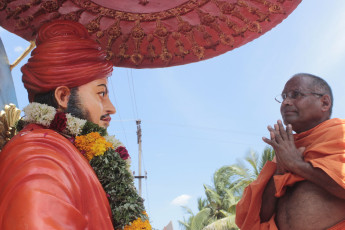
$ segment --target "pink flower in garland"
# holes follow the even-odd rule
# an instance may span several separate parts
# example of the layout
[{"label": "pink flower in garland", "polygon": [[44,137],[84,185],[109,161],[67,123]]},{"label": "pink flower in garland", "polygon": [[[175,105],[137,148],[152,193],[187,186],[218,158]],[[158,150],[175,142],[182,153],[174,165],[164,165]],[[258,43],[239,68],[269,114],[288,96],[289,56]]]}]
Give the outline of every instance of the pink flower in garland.
[{"label": "pink flower in garland", "polygon": [[55,116],[49,127],[51,129],[55,130],[59,132],[61,132],[66,129],[67,121],[66,114],[63,112],[56,112]]},{"label": "pink flower in garland", "polygon": [[120,146],[115,150],[118,154],[119,152],[120,157],[124,160],[127,160],[129,158],[129,154],[126,148],[122,146]]}]

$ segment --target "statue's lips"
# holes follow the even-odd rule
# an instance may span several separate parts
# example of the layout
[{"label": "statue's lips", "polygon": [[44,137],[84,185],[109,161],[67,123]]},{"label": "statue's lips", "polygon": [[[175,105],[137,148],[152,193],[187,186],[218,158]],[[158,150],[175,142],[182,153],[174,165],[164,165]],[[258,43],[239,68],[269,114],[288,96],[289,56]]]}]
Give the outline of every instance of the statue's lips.
[{"label": "statue's lips", "polygon": [[104,121],[109,122],[111,121],[111,117],[110,116],[102,119],[100,120]]}]

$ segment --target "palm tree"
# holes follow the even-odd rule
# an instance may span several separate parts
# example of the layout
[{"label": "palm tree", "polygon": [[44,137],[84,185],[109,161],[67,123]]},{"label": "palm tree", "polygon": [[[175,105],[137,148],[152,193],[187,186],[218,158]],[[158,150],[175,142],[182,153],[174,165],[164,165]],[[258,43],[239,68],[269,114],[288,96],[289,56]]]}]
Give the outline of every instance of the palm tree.
[{"label": "palm tree", "polygon": [[235,223],[235,219],[234,216],[230,216],[223,218],[216,221],[208,225],[201,230],[236,230],[239,228],[233,223]]},{"label": "palm tree", "polygon": [[[178,221],[181,227],[186,230],[191,230],[191,224],[194,217],[194,215],[193,211],[189,208],[185,206],[182,206],[182,207],[189,216],[188,219],[185,219],[185,217],[182,218],[184,218],[182,222],[181,220]],[[200,197],[199,199],[201,199]],[[200,212],[200,209],[199,210]]]},{"label": "palm tree", "polygon": [[[245,162],[251,166],[251,168],[247,168],[245,163],[240,162],[235,165],[222,167],[222,168],[215,172],[214,179],[217,174],[221,174],[217,176],[228,178],[229,184],[231,188],[226,190],[225,190],[227,194],[222,201],[224,205],[225,210],[222,211],[228,210],[226,217],[219,219],[208,225],[201,230],[235,230],[239,228],[235,224],[236,203],[240,200],[244,189],[247,186],[256,179],[265,164],[268,160],[272,161],[275,155],[274,150],[270,147],[266,147],[262,153],[260,161],[258,154],[251,150],[245,157]],[[233,171],[229,174],[224,173],[224,171]],[[214,181],[215,187],[217,187],[216,179]]]},{"label": "palm tree", "polygon": [[[199,215],[196,219],[194,214],[191,209],[185,206],[182,206],[182,207],[189,216],[188,219],[183,218],[185,219],[182,221],[178,221],[181,227],[185,229],[186,230],[194,230],[198,229],[195,223],[196,221],[196,220],[201,221],[201,219],[205,217],[206,214],[206,216],[210,215],[206,212],[202,212],[200,215],[199,213],[206,208],[207,208],[208,203],[207,199],[204,199],[200,197],[197,199],[198,207],[198,213]],[[194,221],[194,217],[195,219]],[[201,229],[200,227],[199,229]]]},{"label": "palm tree", "polygon": [[208,223],[209,225],[209,218],[211,210],[210,209],[205,207],[200,210],[199,211],[196,215],[194,215],[191,209],[187,207],[183,206],[183,207],[188,214],[190,215],[188,219],[186,220],[185,218],[183,221],[179,221],[180,226],[184,228],[186,230],[200,230],[204,228]]},{"label": "palm tree", "polygon": [[[238,192],[242,197],[242,193],[245,187],[246,187],[257,178],[264,165],[265,165],[267,161],[272,161],[275,155],[273,148],[269,147],[266,147],[261,155],[261,157],[259,161],[259,156],[256,152],[252,151],[250,151],[246,154],[245,158],[245,162],[241,161],[240,161],[236,164],[231,166],[237,175],[237,179],[233,181],[236,187],[236,192]],[[247,165],[251,166],[248,169]]]},{"label": "palm tree", "polygon": [[190,215],[188,219],[183,221],[179,221],[182,227],[186,230],[227,230],[238,229],[235,223],[236,206],[242,195],[244,188],[257,178],[257,177],[267,160],[272,160],[274,156],[274,150],[267,146],[262,153],[260,161],[258,154],[251,150],[245,157],[245,162],[240,162],[236,164],[222,167],[215,172],[213,176],[213,186],[204,185],[206,199],[198,198],[198,207],[199,211],[195,216],[189,208],[184,207],[189,215]]}]

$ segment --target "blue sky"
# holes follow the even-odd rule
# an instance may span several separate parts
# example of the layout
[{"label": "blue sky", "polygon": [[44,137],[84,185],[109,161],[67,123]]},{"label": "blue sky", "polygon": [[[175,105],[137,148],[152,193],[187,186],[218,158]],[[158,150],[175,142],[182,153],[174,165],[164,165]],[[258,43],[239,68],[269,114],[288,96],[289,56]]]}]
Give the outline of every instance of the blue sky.
[{"label": "blue sky", "polygon": [[[186,214],[180,206],[185,205],[192,208],[196,213],[196,199],[204,196],[203,184],[212,184],[212,175],[221,166],[234,164],[252,150],[261,153],[265,146],[260,137],[268,135],[266,127],[273,124],[280,118],[279,105],[273,98],[283,89],[285,83],[293,74],[303,72],[311,73],[324,78],[332,87],[335,99],[334,104],[333,117],[345,118],[345,96],[344,92],[345,82],[345,41],[345,2],[338,0],[304,0],[288,18],[276,27],[259,38],[241,47],[220,56],[200,62],[176,67],[138,70],[134,69],[115,68],[110,83],[110,94],[118,112],[113,117],[109,132],[116,135],[128,148],[132,157],[132,170],[138,172],[138,151],[135,120],[142,119],[142,130],[143,168],[148,172],[148,178],[143,183],[143,198],[154,228],[161,229],[172,219],[175,230],[180,228],[176,220],[182,220]],[[28,45],[24,40],[0,28],[0,34],[11,64]],[[23,108],[28,102],[26,92],[21,81],[20,65],[12,71],[15,84],[19,107]]]}]

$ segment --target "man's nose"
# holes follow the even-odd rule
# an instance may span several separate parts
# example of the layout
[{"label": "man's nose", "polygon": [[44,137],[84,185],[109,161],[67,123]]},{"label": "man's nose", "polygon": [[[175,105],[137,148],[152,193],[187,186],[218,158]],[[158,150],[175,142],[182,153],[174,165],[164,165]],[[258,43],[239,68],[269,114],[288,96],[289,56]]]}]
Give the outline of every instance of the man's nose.
[{"label": "man's nose", "polygon": [[287,96],[282,102],[282,106],[283,104],[286,105],[291,105],[292,104],[292,100],[293,100],[291,97]]}]

